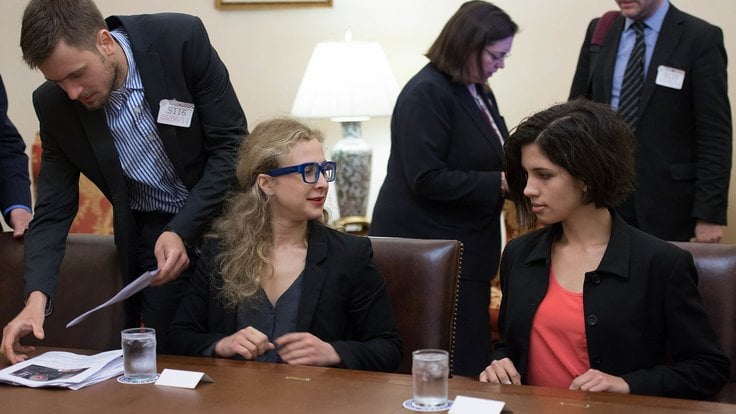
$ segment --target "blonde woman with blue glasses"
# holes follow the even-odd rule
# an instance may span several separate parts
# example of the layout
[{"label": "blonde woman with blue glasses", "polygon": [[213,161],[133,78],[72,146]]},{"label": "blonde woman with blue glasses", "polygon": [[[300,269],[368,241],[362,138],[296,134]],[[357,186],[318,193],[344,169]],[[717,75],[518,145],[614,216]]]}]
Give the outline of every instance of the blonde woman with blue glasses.
[{"label": "blonde woman with blue glasses", "polygon": [[336,163],[324,159],[321,134],[294,120],[283,118],[263,122],[254,129],[241,149],[237,167],[238,190],[229,200],[223,214],[214,224],[215,236],[206,243],[196,271],[169,331],[171,352],[182,354],[392,372],[397,368],[401,357],[401,344],[383,279],[372,260],[372,250],[369,238],[351,236],[326,227],[324,204],[331,181],[335,179]]}]

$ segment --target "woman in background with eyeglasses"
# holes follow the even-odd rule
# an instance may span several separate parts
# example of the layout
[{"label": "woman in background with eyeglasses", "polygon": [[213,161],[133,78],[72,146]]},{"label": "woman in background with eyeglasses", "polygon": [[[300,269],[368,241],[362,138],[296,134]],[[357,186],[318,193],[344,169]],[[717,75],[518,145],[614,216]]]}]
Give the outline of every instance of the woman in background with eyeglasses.
[{"label": "woman in background with eyeglasses", "polygon": [[501,247],[500,215],[507,187],[502,171],[503,141],[509,134],[487,81],[497,70],[504,68],[518,27],[503,10],[488,2],[470,1],[462,5],[446,24],[426,55],[430,61],[405,86],[399,96],[392,116],[391,131],[392,141],[386,176],[375,205],[370,230],[371,235],[460,240],[464,246],[457,315],[454,374],[476,377],[490,363],[491,331],[489,312],[491,280],[497,272]]},{"label": "woman in background with eyeglasses", "polygon": [[190,286],[170,327],[169,351],[181,354],[382,371],[395,371],[401,357],[401,344],[383,279],[372,260],[371,240],[341,233],[327,227],[324,206],[330,182],[335,179],[336,164],[324,158],[321,134],[294,120],[284,118],[265,121],[254,128],[241,148],[237,168],[238,190],[228,201],[223,215],[214,222],[215,237],[206,243]]}]

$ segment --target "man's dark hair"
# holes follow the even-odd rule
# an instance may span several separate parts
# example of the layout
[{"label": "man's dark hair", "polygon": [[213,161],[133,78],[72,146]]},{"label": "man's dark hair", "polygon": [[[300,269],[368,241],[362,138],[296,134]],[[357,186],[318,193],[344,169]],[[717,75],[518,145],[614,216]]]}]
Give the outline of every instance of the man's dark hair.
[{"label": "man's dark hair", "polygon": [[31,0],[24,11],[22,22],[20,41],[24,61],[33,69],[42,64],[53,53],[54,49],[61,40],[70,46],[83,50],[96,51],[97,35],[101,29],[107,29],[105,21],[98,8],[92,0]]}]

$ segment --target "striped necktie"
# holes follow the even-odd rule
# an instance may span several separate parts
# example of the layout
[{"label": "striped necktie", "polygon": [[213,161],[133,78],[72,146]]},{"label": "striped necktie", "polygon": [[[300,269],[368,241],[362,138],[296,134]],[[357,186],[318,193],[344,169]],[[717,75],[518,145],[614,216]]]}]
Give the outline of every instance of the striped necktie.
[{"label": "striped necktie", "polygon": [[640,97],[644,79],[645,48],[644,35],[644,25],[641,21],[637,21],[631,27],[634,31],[636,36],[635,43],[630,55],[624,74],[621,91],[618,109],[619,113],[629,125],[633,129],[638,118]]}]

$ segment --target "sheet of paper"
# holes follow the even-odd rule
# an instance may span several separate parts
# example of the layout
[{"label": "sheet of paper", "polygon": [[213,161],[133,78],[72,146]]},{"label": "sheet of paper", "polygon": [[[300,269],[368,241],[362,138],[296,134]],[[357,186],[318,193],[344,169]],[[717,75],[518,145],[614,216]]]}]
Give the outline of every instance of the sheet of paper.
[{"label": "sheet of paper", "polygon": [[132,282],[127,285],[119,292],[110,299],[104,303],[82,314],[69,322],[66,326],[68,328],[77,324],[83,320],[92,313],[103,308],[126,299],[150,285],[152,278],[158,273],[158,269],[145,272]]},{"label": "sheet of paper", "polygon": [[176,387],[193,389],[201,382],[215,382],[208,376],[202,372],[187,371],[171,369],[164,369],[155,384],[159,385]]},{"label": "sheet of paper", "polygon": [[492,414],[497,414],[501,413],[505,403],[502,401],[493,400],[457,395],[449,412],[449,414],[473,414],[477,413]]}]

